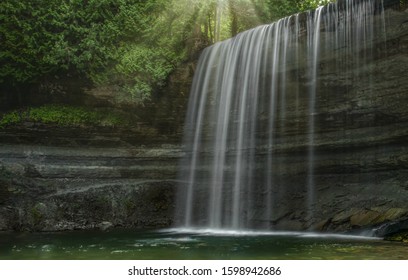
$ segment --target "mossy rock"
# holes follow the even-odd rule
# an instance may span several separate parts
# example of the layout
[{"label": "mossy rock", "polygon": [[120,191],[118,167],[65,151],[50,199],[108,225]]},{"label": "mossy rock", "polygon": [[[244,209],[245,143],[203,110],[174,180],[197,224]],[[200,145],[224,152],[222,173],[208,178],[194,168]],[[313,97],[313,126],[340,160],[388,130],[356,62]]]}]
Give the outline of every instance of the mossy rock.
[{"label": "mossy rock", "polygon": [[406,231],[400,232],[389,235],[384,237],[384,240],[390,241],[401,242],[408,243],[408,230]]},{"label": "mossy rock", "polygon": [[27,122],[47,124],[52,124],[61,127],[89,127],[93,126],[102,127],[127,127],[131,124],[127,119],[128,115],[122,112],[104,108],[94,108],[75,106],[53,104],[49,104],[39,107],[35,107],[16,110],[2,115],[0,115],[0,129],[9,126]]}]

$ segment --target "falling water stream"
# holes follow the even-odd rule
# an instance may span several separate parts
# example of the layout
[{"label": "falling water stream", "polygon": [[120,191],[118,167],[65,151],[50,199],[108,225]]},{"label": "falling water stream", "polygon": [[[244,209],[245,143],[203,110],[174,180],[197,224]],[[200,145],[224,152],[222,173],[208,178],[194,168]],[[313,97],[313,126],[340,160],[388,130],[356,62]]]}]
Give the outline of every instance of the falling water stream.
[{"label": "falling water stream", "polygon": [[[316,97],[319,92],[319,77],[322,49],[326,52],[338,51],[335,68],[339,72],[346,71],[349,64],[343,62],[352,60],[357,66],[367,62],[373,56],[370,44],[373,37],[373,16],[383,5],[375,0],[359,1],[346,0],[320,7],[313,11],[288,17],[268,25],[264,25],[242,33],[233,38],[206,48],[201,55],[194,79],[187,115],[185,138],[186,155],[181,165],[180,180],[184,182],[180,187],[178,217],[180,227],[200,227],[218,229],[257,229],[273,230],[279,206],[287,190],[294,187],[279,175],[285,172],[279,152],[279,147],[288,143],[306,143],[305,152],[301,161],[305,162],[303,180],[296,185],[305,193],[302,207],[305,211],[302,220],[313,221],[316,202],[315,173],[316,122],[315,117],[317,112]],[[290,135],[286,131],[296,131]],[[295,140],[291,135],[297,135]]]}]

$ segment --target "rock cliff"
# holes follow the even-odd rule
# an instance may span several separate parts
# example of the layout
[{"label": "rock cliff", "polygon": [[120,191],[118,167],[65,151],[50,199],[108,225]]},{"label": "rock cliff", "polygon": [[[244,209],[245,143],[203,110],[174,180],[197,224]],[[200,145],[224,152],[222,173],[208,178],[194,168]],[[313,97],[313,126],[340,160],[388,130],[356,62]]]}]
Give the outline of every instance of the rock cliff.
[{"label": "rock cliff", "polygon": [[[57,124],[26,121],[14,124],[6,125],[0,128],[0,230],[35,231],[52,231],[82,229],[106,229],[112,227],[137,228],[156,228],[167,227],[173,223],[175,194],[178,162],[181,156],[181,138],[185,104],[192,77],[191,65],[186,64],[172,74],[165,92],[143,106],[115,102],[111,94],[97,95],[95,90],[86,92],[79,100],[68,100],[68,104],[79,106],[106,106],[105,110],[122,110],[126,114],[138,116],[133,123],[116,127],[84,125],[74,125],[62,126]],[[63,102],[57,99],[52,102]],[[28,101],[24,105],[32,104]]]},{"label": "rock cliff", "polygon": [[[0,149],[1,169],[0,193],[2,198],[0,202],[0,229],[48,231],[80,229],[103,228],[107,225],[138,228],[154,228],[168,226],[172,223],[175,180],[177,172],[177,162],[180,155],[179,146],[167,145],[124,147],[123,146],[104,148],[91,146],[63,147],[36,145],[19,145],[3,144]],[[66,135],[67,139],[74,136]]]},{"label": "rock cliff", "polygon": [[[375,17],[373,26],[375,36],[370,44],[357,46],[346,46],[337,50],[321,48],[317,83],[313,153],[315,158],[314,169],[314,179],[316,194],[313,220],[299,219],[304,216],[304,199],[307,195],[302,188],[309,164],[304,158],[308,152],[307,119],[298,117],[307,115],[308,105],[307,84],[302,81],[302,73],[306,72],[307,60],[303,67],[289,69],[287,75],[294,85],[300,83],[298,94],[298,106],[287,107],[285,126],[278,125],[277,129],[280,133],[276,140],[276,160],[280,165],[280,171],[275,180],[285,185],[294,186],[280,194],[277,219],[272,221],[278,229],[310,229],[334,231],[364,230],[394,221],[405,221],[408,217],[408,171],[407,151],[408,131],[408,81],[404,73],[408,73],[408,10],[402,11],[391,8]],[[355,47],[356,58],[344,56],[349,47]],[[287,90],[288,96],[286,100],[295,100],[295,93]],[[322,42],[330,30],[321,30]],[[305,43],[306,37],[299,41]]]}]

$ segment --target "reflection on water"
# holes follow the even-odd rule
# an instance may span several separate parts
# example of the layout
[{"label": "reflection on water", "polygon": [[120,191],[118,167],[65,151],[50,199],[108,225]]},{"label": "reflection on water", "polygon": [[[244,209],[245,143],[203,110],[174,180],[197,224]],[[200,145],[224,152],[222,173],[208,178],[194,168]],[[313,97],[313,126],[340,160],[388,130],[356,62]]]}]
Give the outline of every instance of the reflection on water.
[{"label": "reflection on water", "polygon": [[387,242],[378,239],[355,236],[307,234],[292,232],[239,232],[213,232],[202,230],[178,230],[176,231],[145,231],[141,232],[127,231],[97,232],[27,233],[0,233],[0,259],[126,259],[284,259],[408,259],[408,248],[407,244]]}]

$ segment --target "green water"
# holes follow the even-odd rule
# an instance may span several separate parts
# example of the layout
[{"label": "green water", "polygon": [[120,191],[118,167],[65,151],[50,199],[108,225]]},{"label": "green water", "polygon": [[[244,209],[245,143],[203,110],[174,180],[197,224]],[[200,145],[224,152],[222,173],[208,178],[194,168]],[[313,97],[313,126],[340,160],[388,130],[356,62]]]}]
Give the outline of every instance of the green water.
[{"label": "green water", "polygon": [[292,233],[266,234],[246,233],[248,234],[195,232],[147,231],[139,232],[125,231],[97,232],[90,232],[34,233],[0,233],[0,259],[34,259],[38,260],[55,259],[92,259],[96,260],[111,259],[142,259],[146,260],[163,259],[291,259],[299,260],[306,259],[318,259],[408,259],[408,245],[401,243],[395,243],[375,239],[329,235],[325,236],[309,234]]}]

